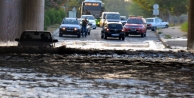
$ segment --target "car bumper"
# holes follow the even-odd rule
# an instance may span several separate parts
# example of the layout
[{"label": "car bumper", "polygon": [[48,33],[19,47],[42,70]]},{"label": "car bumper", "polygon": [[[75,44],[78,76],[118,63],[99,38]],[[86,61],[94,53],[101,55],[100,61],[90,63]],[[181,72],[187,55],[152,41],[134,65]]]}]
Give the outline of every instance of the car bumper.
[{"label": "car bumper", "polygon": [[125,37],[125,33],[105,33],[105,36],[110,37]]},{"label": "car bumper", "polygon": [[145,30],[132,30],[134,31],[130,30],[124,30],[126,31],[125,34],[138,35],[139,35],[146,32]]},{"label": "car bumper", "polygon": [[69,35],[76,35],[80,34],[80,30],[64,30],[60,29],[60,33],[62,34]]}]

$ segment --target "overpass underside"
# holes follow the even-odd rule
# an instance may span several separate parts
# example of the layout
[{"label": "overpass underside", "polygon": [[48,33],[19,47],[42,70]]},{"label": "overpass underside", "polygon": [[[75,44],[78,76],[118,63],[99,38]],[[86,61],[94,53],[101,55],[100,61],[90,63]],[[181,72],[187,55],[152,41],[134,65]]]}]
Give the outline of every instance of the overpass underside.
[{"label": "overpass underside", "polygon": [[44,30],[44,0],[0,0],[0,41],[12,41],[17,37],[19,37],[22,31],[25,30]]}]

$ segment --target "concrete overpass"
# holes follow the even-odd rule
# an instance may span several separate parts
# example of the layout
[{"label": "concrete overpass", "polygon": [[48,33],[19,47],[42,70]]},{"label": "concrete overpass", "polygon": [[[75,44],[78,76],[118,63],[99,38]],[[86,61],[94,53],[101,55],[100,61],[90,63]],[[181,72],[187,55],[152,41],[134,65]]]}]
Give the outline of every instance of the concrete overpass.
[{"label": "concrete overpass", "polygon": [[[20,35],[23,30],[44,30],[44,6],[45,0],[0,0],[0,41],[11,41],[13,40]],[[188,44],[187,46],[189,50],[194,50],[194,33],[191,31],[194,31],[194,18],[192,18],[192,16],[194,17],[194,2],[193,0],[189,0],[189,21],[188,40]]]},{"label": "concrete overpass", "polygon": [[13,40],[20,35],[23,30],[33,30],[31,29],[38,30],[44,30],[44,6],[45,0],[0,0],[0,41],[6,41]]}]

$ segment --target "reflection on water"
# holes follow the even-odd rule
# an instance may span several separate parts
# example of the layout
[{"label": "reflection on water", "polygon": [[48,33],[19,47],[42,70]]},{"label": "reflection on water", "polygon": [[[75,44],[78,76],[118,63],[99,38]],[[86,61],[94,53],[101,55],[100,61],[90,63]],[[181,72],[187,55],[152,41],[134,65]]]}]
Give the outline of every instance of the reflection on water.
[{"label": "reflection on water", "polygon": [[[194,75],[194,71],[191,63],[182,63],[177,61],[187,59],[171,57],[171,62],[160,62],[165,59],[163,58],[156,58],[156,56],[151,56],[143,54],[141,56],[133,55],[119,55],[115,54],[111,55],[101,55],[97,54],[91,55],[79,55],[75,54],[73,55],[41,54],[17,54],[7,55],[0,55],[0,79],[0,96],[11,97],[31,97],[38,98],[36,97],[63,98],[140,98],[171,97],[194,97],[194,85],[193,81]],[[165,58],[166,61],[170,61],[169,58]],[[153,59],[150,57],[154,57]]]}]

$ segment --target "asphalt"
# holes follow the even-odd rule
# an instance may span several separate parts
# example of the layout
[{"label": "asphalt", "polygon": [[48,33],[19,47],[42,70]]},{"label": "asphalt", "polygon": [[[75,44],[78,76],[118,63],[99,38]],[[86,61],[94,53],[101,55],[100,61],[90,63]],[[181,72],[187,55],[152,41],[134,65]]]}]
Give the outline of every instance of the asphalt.
[{"label": "asphalt", "polygon": [[157,34],[159,38],[166,47],[172,49],[187,49],[187,32],[184,32],[182,31],[180,26],[173,26],[175,27],[171,27],[157,30],[156,33]]}]

